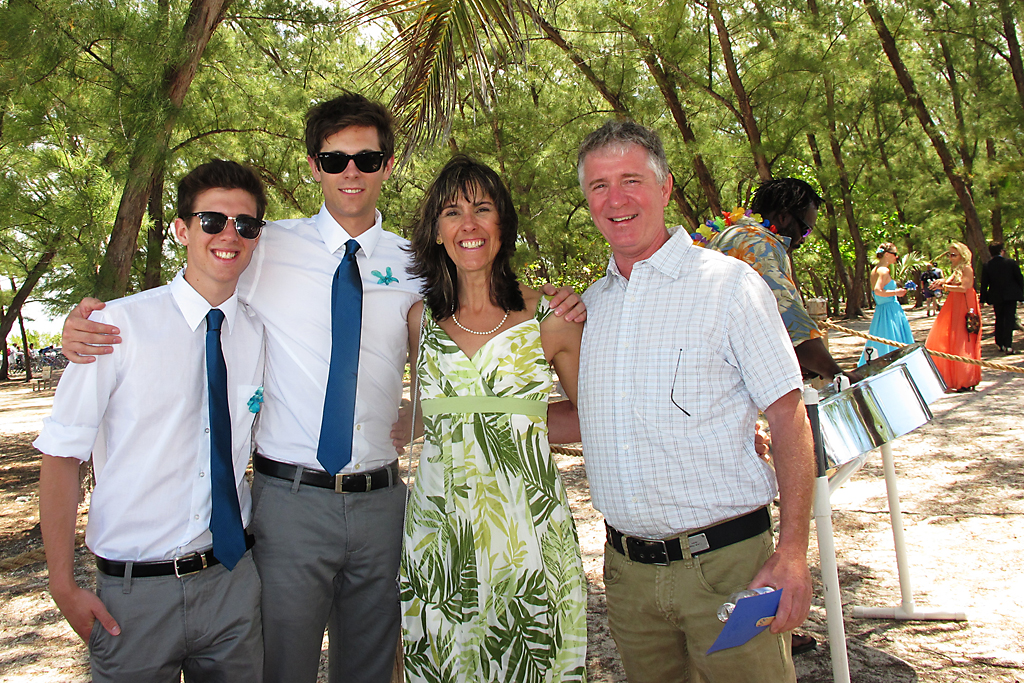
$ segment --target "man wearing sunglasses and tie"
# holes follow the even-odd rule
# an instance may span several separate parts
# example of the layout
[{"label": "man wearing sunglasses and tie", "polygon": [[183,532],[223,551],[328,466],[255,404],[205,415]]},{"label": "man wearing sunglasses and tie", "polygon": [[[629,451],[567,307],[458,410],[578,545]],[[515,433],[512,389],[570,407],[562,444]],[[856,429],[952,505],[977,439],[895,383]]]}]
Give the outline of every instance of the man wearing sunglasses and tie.
[{"label": "man wearing sunglasses and tie", "polygon": [[[251,453],[251,431],[264,374],[263,326],[236,294],[236,282],[249,262],[261,232],[266,201],[262,183],[252,170],[230,161],[214,160],[195,169],[179,182],[175,233],[187,251],[187,265],[170,284],[112,302],[96,317],[119,328],[133,340],[92,365],[69,366],[58,387],[52,412],[34,445],[43,453],[40,481],[40,514],[52,597],[71,626],[89,645],[93,681],[178,681],[184,670],[187,681],[262,681],[263,651],[260,611],[260,582],[251,551],[253,538],[245,532],[253,510],[245,472]],[[91,497],[86,543],[97,559],[96,594],[77,585],[74,576],[74,539],[79,497],[79,463],[92,458],[96,484]]]},{"label": "man wearing sunglasses and tie", "polygon": [[[383,229],[383,217],[376,207],[383,185],[393,172],[395,139],[391,114],[381,105],[351,92],[310,108],[306,118],[305,138],[309,168],[322,189],[324,202],[317,216],[269,223],[251,263],[239,282],[239,296],[259,314],[267,330],[267,364],[264,399],[255,439],[252,529],[257,541],[254,555],[263,585],[262,609],[267,682],[315,683],[325,626],[329,634],[329,681],[384,683],[390,680],[400,629],[397,583],[406,495],[389,432],[397,417],[408,350],[407,312],[420,296],[420,282],[408,275],[407,241]],[[111,329],[82,319],[96,303],[88,299],[65,321],[64,353],[74,362],[111,347],[86,347],[120,342]],[[552,301],[556,313],[575,317],[574,302],[561,296]]]}]

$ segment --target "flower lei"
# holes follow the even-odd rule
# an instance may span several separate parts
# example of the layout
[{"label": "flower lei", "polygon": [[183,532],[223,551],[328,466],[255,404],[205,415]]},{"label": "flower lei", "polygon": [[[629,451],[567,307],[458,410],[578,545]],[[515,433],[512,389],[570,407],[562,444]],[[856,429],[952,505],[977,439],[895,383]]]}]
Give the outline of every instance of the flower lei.
[{"label": "flower lei", "polygon": [[730,212],[722,211],[722,216],[706,221],[705,225],[690,235],[695,245],[706,247],[711,240],[719,233],[726,228],[734,225],[762,227],[777,235],[777,228],[769,220],[763,219],[760,214],[756,214],[749,210],[741,207],[736,207]]}]

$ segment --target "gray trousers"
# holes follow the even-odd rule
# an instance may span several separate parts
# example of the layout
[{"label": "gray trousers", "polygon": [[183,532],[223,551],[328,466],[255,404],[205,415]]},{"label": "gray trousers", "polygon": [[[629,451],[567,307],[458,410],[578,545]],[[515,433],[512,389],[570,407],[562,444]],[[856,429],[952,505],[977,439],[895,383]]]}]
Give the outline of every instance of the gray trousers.
[{"label": "gray trousers", "polygon": [[121,628],[121,634],[113,637],[96,620],[89,641],[93,681],[129,683],[179,683],[182,672],[186,682],[249,683],[263,681],[263,652],[260,611],[260,583],[251,552],[247,552],[230,572],[222,564],[181,577],[169,576],[124,579],[97,572],[97,594]]},{"label": "gray trousers", "polygon": [[250,530],[257,538],[254,555],[263,585],[262,608],[265,654],[265,680],[269,683],[312,683],[316,682],[325,625],[329,634],[329,682],[334,683],[389,683],[400,633],[400,611],[397,585],[407,488],[400,480],[394,487],[359,493],[339,493],[313,486],[296,486],[291,482],[256,473],[253,488],[254,515]]}]

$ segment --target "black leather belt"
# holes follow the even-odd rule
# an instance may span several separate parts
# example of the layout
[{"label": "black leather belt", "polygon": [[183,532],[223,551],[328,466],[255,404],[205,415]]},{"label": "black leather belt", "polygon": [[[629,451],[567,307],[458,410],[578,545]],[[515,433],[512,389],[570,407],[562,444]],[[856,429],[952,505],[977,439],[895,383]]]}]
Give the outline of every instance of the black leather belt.
[{"label": "black leather belt", "polygon": [[[193,553],[173,560],[150,562],[138,562],[132,563],[132,577],[141,578],[174,575],[179,577],[221,564],[220,560],[215,558],[212,549],[202,553]],[[97,556],[96,565],[98,570],[107,575],[117,577],[124,577],[128,562],[114,561]],[[247,533],[245,539],[247,549],[252,548],[255,542],[254,537]]]},{"label": "black leather belt", "polygon": [[[357,493],[392,487],[400,480],[397,460],[384,467],[361,474],[339,474],[332,476],[323,471],[303,468],[300,478],[300,484],[329,489],[339,493]],[[276,461],[258,454],[254,456],[254,471],[273,477],[294,482],[297,466]]]},{"label": "black leather belt", "polygon": [[[770,515],[767,508],[761,508],[743,516],[726,521],[685,537],[692,557],[719,549],[761,534],[770,528]],[[606,537],[609,544],[617,551],[634,561],[647,564],[667,565],[669,562],[683,559],[680,537],[663,540],[644,539],[626,536],[606,523]]]}]

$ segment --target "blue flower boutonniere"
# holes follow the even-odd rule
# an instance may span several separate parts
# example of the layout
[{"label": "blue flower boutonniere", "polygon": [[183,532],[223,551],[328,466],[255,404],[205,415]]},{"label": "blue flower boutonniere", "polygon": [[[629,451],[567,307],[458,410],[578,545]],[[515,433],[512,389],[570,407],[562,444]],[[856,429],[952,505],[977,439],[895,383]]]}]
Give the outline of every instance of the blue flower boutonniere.
[{"label": "blue flower boutonniere", "polygon": [[386,267],[386,274],[382,274],[379,270],[374,270],[370,273],[378,278],[377,284],[389,285],[393,282],[395,283],[399,282],[398,278],[393,276],[391,267]]},{"label": "blue flower boutonniere", "polygon": [[264,390],[262,386],[259,386],[256,390],[253,396],[248,400],[248,408],[250,412],[255,414],[260,411],[264,400]]}]

